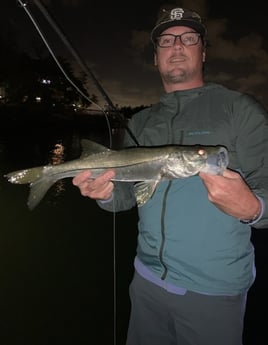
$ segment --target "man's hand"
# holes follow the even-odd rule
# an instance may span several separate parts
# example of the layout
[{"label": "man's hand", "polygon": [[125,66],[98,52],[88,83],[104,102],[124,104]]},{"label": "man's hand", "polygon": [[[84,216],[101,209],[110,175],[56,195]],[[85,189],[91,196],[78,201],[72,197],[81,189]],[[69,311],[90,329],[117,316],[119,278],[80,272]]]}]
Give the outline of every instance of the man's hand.
[{"label": "man's hand", "polygon": [[255,216],[260,213],[261,209],[260,201],[258,199],[250,189],[243,179],[239,173],[226,169],[222,176],[206,174],[201,172],[199,175],[208,191],[208,199],[216,206],[221,210],[226,213],[236,218],[241,219],[251,219]]},{"label": "man's hand", "polygon": [[115,172],[112,170],[108,170],[94,179],[91,179],[91,173],[89,169],[88,171],[84,171],[78,174],[74,177],[72,181],[73,185],[77,186],[80,190],[81,195],[86,196],[93,199],[100,200],[108,200],[111,196],[114,188],[114,183],[110,180],[115,176]]}]

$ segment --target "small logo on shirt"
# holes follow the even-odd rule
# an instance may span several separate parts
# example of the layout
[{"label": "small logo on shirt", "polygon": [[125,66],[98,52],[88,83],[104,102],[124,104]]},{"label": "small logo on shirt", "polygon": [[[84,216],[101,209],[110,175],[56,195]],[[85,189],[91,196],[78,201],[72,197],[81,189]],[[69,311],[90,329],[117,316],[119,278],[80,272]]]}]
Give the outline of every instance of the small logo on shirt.
[{"label": "small logo on shirt", "polygon": [[194,131],[188,131],[188,136],[192,136],[203,135],[209,135],[210,133],[210,131],[208,130],[196,130]]}]

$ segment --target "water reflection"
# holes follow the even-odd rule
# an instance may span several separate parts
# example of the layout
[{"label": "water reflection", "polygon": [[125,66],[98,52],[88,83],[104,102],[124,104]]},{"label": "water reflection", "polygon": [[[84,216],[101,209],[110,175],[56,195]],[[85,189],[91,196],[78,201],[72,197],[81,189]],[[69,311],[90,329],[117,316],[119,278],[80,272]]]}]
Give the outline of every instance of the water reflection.
[{"label": "water reflection", "polygon": [[[129,310],[128,285],[132,275],[132,259],[135,251],[136,229],[136,214],[132,211],[116,216],[114,229],[114,215],[99,209],[95,202],[82,197],[78,191],[71,183],[71,179],[64,179],[55,184],[36,208],[31,212],[26,205],[30,187],[26,185],[14,185],[6,181],[3,174],[16,170],[40,165],[57,164],[79,157],[81,153],[80,138],[87,138],[109,146],[109,139],[103,130],[92,132],[84,127],[80,132],[75,128],[39,128],[35,130],[15,128],[9,131],[0,130],[0,207],[1,211],[0,224],[0,272],[2,279],[0,290],[0,345],[65,345],[90,344],[96,338],[100,344],[114,344],[114,278],[116,279],[117,327],[117,345],[124,345]],[[116,254],[114,250],[114,230],[116,234]],[[114,260],[116,264],[116,277],[114,277]]]},{"label": "water reflection", "polygon": [[[68,178],[57,182],[34,211],[29,211],[26,204],[30,187],[22,185],[13,185],[5,180],[3,176],[7,172],[39,165],[57,164],[79,157],[81,152],[80,139],[87,138],[109,146],[109,139],[104,131],[91,131],[87,128],[50,128],[30,130],[13,129],[9,131],[0,130],[0,207],[1,211],[0,224],[0,273],[1,277],[0,294],[0,345],[83,345],[94,344],[124,345],[129,312],[128,286],[133,274],[133,261],[136,245],[136,228],[137,216],[135,210],[124,212],[114,215],[99,209],[94,201],[82,197]],[[264,315],[258,312],[266,302],[267,278],[267,258],[266,242],[268,238],[268,231],[258,231],[253,233],[253,240],[256,248],[257,280],[249,296],[244,345],[264,345],[267,339],[264,328],[260,326]],[[117,343],[114,344],[114,302],[116,302],[117,319],[116,324]],[[114,301],[114,278],[116,282],[116,301]],[[116,265],[116,276],[114,276],[114,261]],[[114,236],[116,244],[114,253]],[[115,142],[121,139],[114,137]]]},{"label": "water reflection", "polygon": [[[51,150],[49,162],[50,164],[55,165],[59,164],[64,163],[65,159],[65,148],[62,142],[57,142],[54,146],[52,150]],[[54,186],[55,195],[56,197],[58,196],[65,191],[65,186],[63,180],[60,180],[56,182]]]},{"label": "water reflection", "polygon": [[61,143],[56,143],[51,151],[51,154],[50,163],[54,165],[63,163],[64,162],[65,148],[63,144]]}]

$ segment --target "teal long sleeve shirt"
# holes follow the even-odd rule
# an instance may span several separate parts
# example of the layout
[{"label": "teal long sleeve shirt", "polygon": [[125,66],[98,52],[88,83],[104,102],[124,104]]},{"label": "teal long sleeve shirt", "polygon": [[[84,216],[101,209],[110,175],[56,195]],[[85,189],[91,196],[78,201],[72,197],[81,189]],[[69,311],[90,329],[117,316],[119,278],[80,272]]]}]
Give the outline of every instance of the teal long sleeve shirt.
[{"label": "teal long sleeve shirt", "polygon": [[[150,200],[138,209],[139,219],[138,228],[137,257],[152,273],[172,284],[194,291],[213,294],[236,294],[246,291],[254,282],[254,249],[250,240],[251,234],[251,226],[243,224],[237,219],[222,212],[208,200],[206,189],[198,175],[187,178],[161,182]],[[141,145],[149,146],[175,144],[188,145],[221,145],[227,147],[229,154],[229,168],[240,172],[252,191],[263,200],[263,213],[261,218],[254,224],[254,228],[268,228],[268,116],[264,108],[252,97],[216,84],[207,84],[202,87],[190,90],[173,92],[162,96],[159,103],[134,115],[128,125]],[[103,209],[121,211],[135,206],[135,199],[132,185],[127,183],[116,183],[113,201],[101,205]],[[135,145],[126,133],[125,146]]]}]

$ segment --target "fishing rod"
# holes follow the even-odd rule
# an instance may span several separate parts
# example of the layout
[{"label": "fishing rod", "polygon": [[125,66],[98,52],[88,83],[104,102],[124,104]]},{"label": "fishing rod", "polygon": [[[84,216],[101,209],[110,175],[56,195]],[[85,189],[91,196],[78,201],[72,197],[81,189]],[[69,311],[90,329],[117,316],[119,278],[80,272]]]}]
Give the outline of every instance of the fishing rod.
[{"label": "fishing rod", "polygon": [[[85,73],[87,75],[92,79],[96,86],[99,91],[107,103],[109,108],[118,118],[136,145],[139,146],[138,140],[130,129],[127,125],[124,118],[122,114],[117,110],[112,101],[100,83],[97,79],[92,71],[84,61],[80,55],[60,29],[51,16],[47,10],[42,4],[39,0],[32,0],[44,16],[48,22],[68,49],[77,62]],[[17,0],[24,9],[32,21],[51,54],[59,67],[63,71],[56,59],[55,55],[54,55],[52,50],[49,46],[41,31],[29,10],[26,9],[27,4],[21,0]],[[91,100],[72,82],[71,83],[80,94],[85,98],[92,103],[96,105],[96,103]],[[65,76],[70,83],[70,79],[66,75],[66,73],[64,73]],[[105,115],[106,114],[105,110],[101,108]],[[99,108],[101,106],[97,105]]]},{"label": "fishing rod", "polygon": [[[37,0],[33,0],[33,1],[43,14],[47,20],[59,36],[65,45],[69,50],[75,59],[86,74],[89,75],[104,98],[112,111],[118,116],[120,121],[136,145],[136,146],[140,146],[136,138],[125,122],[124,118],[123,118],[121,113],[119,113],[111,100],[93,73],[87,65],[83,61],[81,57],[78,53],[73,47],[62,32],[55,23],[43,5]],[[110,138],[110,143],[112,143],[110,126],[109,125],[109,121],[107,117],[106,111],[81,91],[77,85],[71,80],[65,72],[58,60],[53,51],[50,47],[45,37],[32,15],[30,11],[26,8],[27,4],[21,0],[16,0],[23,8],[27,14],[30,18],[39,34],[55,61],[58,66],[66,78],[77,91],[87,100],[91,103],[96,105],[104,114],[106,119],[109,130]],[[115,222],[115,206],[113,202],[113,245],[114,260],[113,258],[114,276],[114,344],[118,343],[116,339],[117,335],[116,328],[117,330],[116,319],[117,321],[116,313],[117,315],[116,308],[117,299],[116,284],[116,245]]]}]

